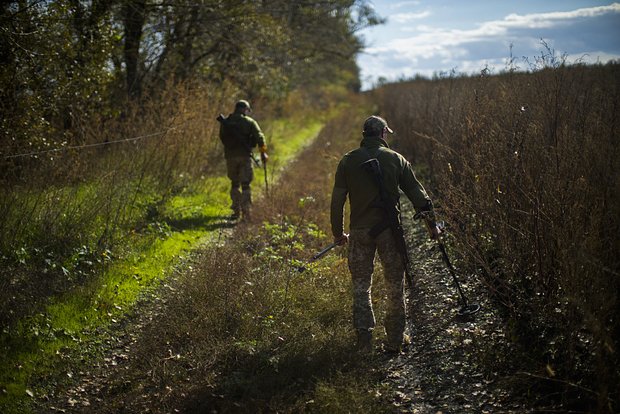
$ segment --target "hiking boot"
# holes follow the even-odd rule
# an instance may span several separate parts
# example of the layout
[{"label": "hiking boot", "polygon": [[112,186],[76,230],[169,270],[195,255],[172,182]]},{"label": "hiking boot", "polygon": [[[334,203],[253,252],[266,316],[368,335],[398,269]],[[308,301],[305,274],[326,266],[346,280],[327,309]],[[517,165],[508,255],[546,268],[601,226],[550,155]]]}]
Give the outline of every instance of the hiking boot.
[{"label": "hiking boot", "polygon": [[407,348],[411,343],[411,338],[408,334],[404,334],[403,337],[402,341],[399,343],[390,342],[386,343],[384,349],[386,353],[396,354],[399,353]]},{"label": "hiking boot", "polygon": [[357,332],[356,351],[363,353],[370,353],[372,350],[372,332],[365,330],[360,330]]}]

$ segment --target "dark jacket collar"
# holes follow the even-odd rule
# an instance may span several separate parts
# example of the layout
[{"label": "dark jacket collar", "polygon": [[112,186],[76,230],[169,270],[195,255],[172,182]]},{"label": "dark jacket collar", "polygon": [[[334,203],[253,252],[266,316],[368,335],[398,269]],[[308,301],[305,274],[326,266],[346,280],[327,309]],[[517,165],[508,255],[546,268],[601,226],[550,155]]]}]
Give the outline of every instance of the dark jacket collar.
[{"label": "dark jacket collar", "polygon": [[376,136],[372,137],[364,137],[360,143],[360,147],[375,148],[380,147],[384,147],[389,148],[389,146],[387,142],[380,137],[379,136]]}]

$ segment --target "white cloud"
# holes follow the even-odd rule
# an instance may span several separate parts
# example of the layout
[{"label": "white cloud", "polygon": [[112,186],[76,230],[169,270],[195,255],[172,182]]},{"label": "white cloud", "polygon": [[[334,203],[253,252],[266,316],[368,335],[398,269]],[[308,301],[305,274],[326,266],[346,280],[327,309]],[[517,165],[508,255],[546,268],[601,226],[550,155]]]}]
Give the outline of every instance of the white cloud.
[{"label": "white cloud", "polygon": [[[470,73],[478,71],[486,66],[504,69],[511,43],[515,45],[515,57],[531,56],[540,52],[542,37],[552,48],[556,42],[565,45],[579,44],[579,48],[572,49],[567,57],[568,62],[582,61],[587,63],[606,62],[612,59],[618,59],[619,55],[613,53],[618,47],[617,36],[620,25],[615,23],[620,12],[620,3],[614,3],[606,6],[583,8],[565,12],[536,13],[528,14],[510,14],[502,19],[484,22],[470,29],[453,29],[420,25],[414,28],[416,35],[394,39],[367,49],[365,54],[359,57],[363,76],[376,78],[382,76],[392,80],[404,76],[412,76],[418,73],[429,76],[438,71],[456,68],[460,72]],[[421,13],[401,13],[390,16],[393,21],[403,22],[428,16]],[[580,44],[587,35],[606,39],[606,45],[598,44]],[[610,47],[612,51],[584,52],[588,50],[604,50],[605,46]],[[599,26],[600,22],[606,22],[604,26]]]},{"label": "white cloud", "polygon": [[406,23],[413,20],[423,19],[431,15],[430,11],[425,11],[417,13],[400,13],[392,15],[388,17],[389,20],[394,21],[398,23]]},{"label": "white cloud", "polygon": [[612,12],[616,13],[620,12],[620,3],[614,3],[609,5],[578,9],[573,11],[563,12],[554,12],[524,15],[514,14],[507,15],[504,20],[508,22],[514,22],[520,25],[531,23],[535,24],[539,21],[545,21],[547,22],[561,20],[569,20],[584,17],[593,17],[598,16]]},{"label": "white cloud", "polygon": [[390,4],[389,7],[391,9],[398,9],[403,7],[412,6],[417,6],[422,2],[418,1],[403,1],[398,3]]},{"label": "white cloud", "polygon": [[[512,14],[501,20],[485,22],[476,28],[467,30],[449,29],[444,29],[421,25],[417,27],[419,34],[411,37],[395,39],[386,44],[368,48],[366,53],[396,53],[402,56],[430,59],[434,57],[451,58],[461,58],[467,54],[467,49],[461,46],[477,42],[488,41],[510,43],[509,38],[516,35],[510,33],[520,29],[531,29],[550,28],[560,23],[583,17],[591,17],[609,13],[620,13],[620,2],[612,5],[580,9],[569,12],[559,12],[523,15]],[[532,34],[532,38],[528,39],[520,37],[525,42],[540,44],[540,36]]]}]

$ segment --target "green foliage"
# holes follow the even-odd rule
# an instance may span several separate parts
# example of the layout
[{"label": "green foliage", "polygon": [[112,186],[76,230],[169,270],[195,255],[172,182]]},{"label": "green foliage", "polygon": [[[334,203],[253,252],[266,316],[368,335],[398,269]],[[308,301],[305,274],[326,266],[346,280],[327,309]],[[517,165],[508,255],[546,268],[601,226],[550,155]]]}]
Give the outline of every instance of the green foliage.
[{"label": "green foliage", "polygon": [[114,26],[108,18],[108,7],[105,2],[97,2],[89,8],[80,2],[63,1],[27,3],[21,2],[5,2],[0,10],[0,23],[5,30],[0,31],[0,40],[3,65],[0,71],[0,120],[0,150],[2,155],[44,150],[82,141],[79,120],[97,115],[109,110],[108,96],[113,77],[106,67],[117,36]]},{"label": "green foliage", "polygon": [[[1,316],[6,323],[0,337],[3,368],[0,372],[0,404],[18,408],[29,398],[24,389],[30,387],[39,394],[40,390],[30,386],[40,377],[56,373],[58,359],[70,358],[81,346],[86,354],[95,352],[98,338],[94,333],[125,318],[141,295],[170,274],[182,255],[212,238],[219,237],[230,225],[225,218],[229,211],[229,180],[224,176],[193,178],[191,174],[173,173],[178,179],[168,194],[157,194],[163,187],[154,179],[158,176],[150,173],[139,181],[124,182],[117,176],[111,184],[101,180],[37,192],[35,188],[23,193],[12,192],[13,200],[26,203],[36,212],[29,217],[50,216],[55,227],[44,230],[41,220],[34,220],[22,227],[21,245],[4,238],[8,250],[3,257],[2,281],[7,281]],[[314,139],[315,133],[295,124],[277,121],[287,126],[296,139],[288,142],[285,136],[274,136],[271,141],[282,149],[283,155],[273,155],[274,160],[291,158],[301,147],[301,143]],[[109,211],[105,203],[126,201],[110,210],[122,216],[122,220],[106,222]],[[315,225],[304,224],[299,232],[306,237],[320,233]],[[15,215],[3,218],[19,224],[19,210],[6,210]],[[54,251],[49,244],[54,237],[64,238]],[[283,237],[275,227],[271,232],[277,240]],[[42,204],[35,200],[55,200],[57,204]],[[102,233],[108,238],[106,245],[99,245]],[[23,367],[17,374],[11,367],[21,363]],[[252,346],[251,341],[242,342],[242,350]],[[116,185],[112,194],[106,190],[106,185]],[[77,240],[69,239],[68,234],[80,235]],[[279,178],[280,172],[274,171],[271,179]],[[261,193],[255,188],[256,198]],[[268,328],[268,317],[263,327]],[[254,272],[265,270],[257,267]]]},{"label": "green foliage", "polygon": [[[164,3],[149,3],[142,0],[125,0],[120,2],[56,0],[48,2],[5,2],[0,8],[0,54],[3,64],[0,72],[0,156],[33,153],[90,143],[93,124],[128,115],[127,99],[146,101],[164,97],[169,86],[183,83],[220,85],[229,82],[253,100],[281,100],[297,88],[340,83],[354,89],[360,88],[355,56],[363,46],[356,33],[361,28],[381,22],[366,1],[339,0],[293,3],[286,1],[257,2],[210,0],[194,3],[177,0]],[[21,159],[0,162],[0,171],[10,179],[24,167]],[[100,136],[95,142],[103,142]]]}]

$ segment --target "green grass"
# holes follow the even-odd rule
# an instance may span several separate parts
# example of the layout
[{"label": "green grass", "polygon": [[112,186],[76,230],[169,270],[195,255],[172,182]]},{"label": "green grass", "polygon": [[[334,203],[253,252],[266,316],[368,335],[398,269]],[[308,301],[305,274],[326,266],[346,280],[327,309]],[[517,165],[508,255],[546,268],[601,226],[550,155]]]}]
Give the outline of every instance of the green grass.
[{"label": "green grass", "polygon": [[[142,293],[167,276],[181,257],[216,235],[216,230],[227,227],[224,216],[229,214],[229,181],[225,176],[207,178],[196,182],[171,198],[160,208],[155,222],[148,224],[148,231],[134,233],[128,238],[127,249],[123,257],[115,260],[97,278],[62,295],[51,298],[44,310],[35,316],[23,319],[9,332],[3,332],[0,341],[4,354],[0,358],[0,412],[11,413],[31,411],[32,393],[45,393],[45,377],[59,375],[65,365],[70,365],[68,358],[81,354],[87,358],[94,356],[98,336],[94,332],[99,328],[105,328],[120,320],[131,311]],[[271,179],[277,179],[283,166],[305,146],[313,141],[323,125],[322,119],[318,117],[299,128],[285,120],[276,120],[269,124],[270,163],[277,169],[270,172]],[[263,188],[258,174],[253,183],[255,194]],[[91,186],[85,186],[84,195],[92,191]]]},{"label": "green grass", "polygon": [[280,165],[284,165],[289,161],[301,150],[308,145],[311,144],[320,131],[324,124],[322,119],[317,118],[315,119],[304,119],[305,125],[301,128],[295,128],[291,120],[277,120],[271,123],[266,131],[269,147],[269,151],[274,154],[272,162],[276,163]]},{"label": "green grass", "polygon": [[[316,154],[340,154],[356,142],[357,134],[346,135],[339,142],[340,132],[330,127],[310,151],[302,155],[293,167],[305,173],[287,175],[287,183],[273,193],[278,205],[273,207],[271,198],[259,201],[256,208],[265,208],[264,222],[251,224],[227,243],[201,252],[188,272],[179,277],[179,290],[184,294],[171,297],[164,315],[146,328],[125,374],[136,387],[122,390],[105,401],[112,409],[131,406],[137,411],[154,407],[183,407],[189,396],[197,396],[201,406],[223,412],[390,412],[392,405],[386,404],[381,381],[386,373],[380,369],[381,360],[362,358],[352,350],[354,335],[351,324],[351,282],[344,249],[336,249],[302,273],[296,271],[295,266],[303,263],[317,247],[328,242],[329,236],[320,230],[328,224],[328,199],[319,195],[330,191],[332,182],[326,177],[308,184],[307,175],[318,176],[328,166]],[[379,276],[375,283],[376,297],[383,297],[385,293]],[[173,360],[161,360],[168,349],[179,356]],[[378,303],[376,311],[381,321],[385,308]],[[137,400],[132,396],[144,392],[144,397]],[[305,198],[310,194],[317,195],[316,199]],[[144,367],[154,367],[146,374]]]},{"label": "green grass", "polygon": [[94,330],[99,327],[106,327],[125,316],[131,309],[144,289],[152,286],[167,275],[171,267],[181,255],[185,254],[206,236],[206,230],[186,230],[172,233],[164,239],[160,239],[140,250],[136,251],[129,257],[112,265],[100,278],[71,292],[53,299],[42,314],[20,321],[10,343],[3,343],[11,350],[4,357],[0,378],[6,393],[1,399],[2,404],[8,404],[2,412],[20,412],[24,407],[24,398],[28,397],[26,390],[31,380],[58,371],[59,356],[72,354],[91,340]]}]

